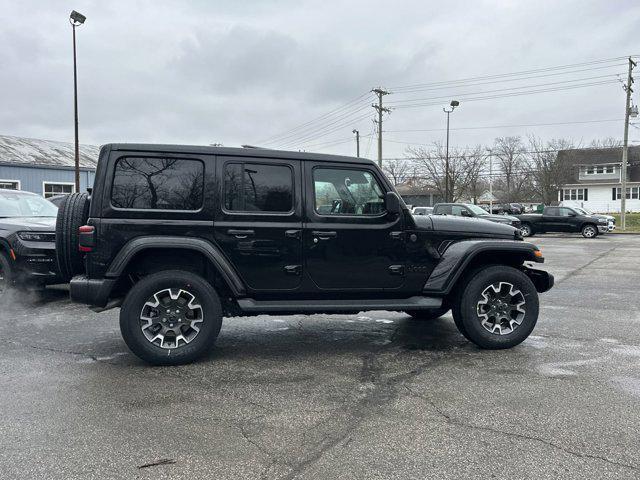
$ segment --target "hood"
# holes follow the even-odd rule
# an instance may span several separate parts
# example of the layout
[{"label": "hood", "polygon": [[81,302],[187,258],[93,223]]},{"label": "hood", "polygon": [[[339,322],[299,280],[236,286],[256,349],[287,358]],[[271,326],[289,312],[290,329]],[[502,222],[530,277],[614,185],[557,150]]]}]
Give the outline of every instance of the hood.
[{"label": "hood", "polygon": [[[478,217],[469,218],[447,215],[429,215],[427,216],[414,216],[413,220],[417,229],[422,230],[429,230],[467,234],[477,234],[483,237],[505,238],[514,239],[517,231],[513,226],[495,222],[487,221]],[[497,217],[506,217],[501,215]]]},{"label": "hood", "polygon": [[509,223],[509,224],[515,221],[519,221],[519,219],[513,216],[507,215],[486,214],[488,215],[479,215],[477,218],[488,220],[495,222],[505,223]]},{"label": "hood", "polygon": [[32,231],[43,231],[54,232],[56,225],[56,217],[10,217],[6,218],[0,218],[0,230],[19,231],[25,230]]},{"label": "hood", "polygon": [[590,217],[598,219],[603,218],[607,220],[615,220],[615,217],[611,216],[612,215],[598,214],[591,214]]}]

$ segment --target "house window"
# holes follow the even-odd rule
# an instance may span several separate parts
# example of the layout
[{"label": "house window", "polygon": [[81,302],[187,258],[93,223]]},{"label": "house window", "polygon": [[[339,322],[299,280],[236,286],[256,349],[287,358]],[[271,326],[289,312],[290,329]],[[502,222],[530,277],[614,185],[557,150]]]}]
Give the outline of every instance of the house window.
[{"label": "house window", "polygon": [[577,188],[575,189],[563,189],[562,200],[588,200],[587,193],[588,189],[584,188]]},{"label": "house window", "polygon": [[594,174],[595,170],[594,172],[594,167],[592,166],[588,167],[587,166],[586,173],[586,174],[590,175]]},{"label": "house window", "polygon": [[589,166],[585,168],[585,175],[606,174],[611,174],[615,173],[615,166],[611,165],[604,166],[600,165],[601,166]]},{"label": "house window", "polygon": [[606,166],[606,173],[611,174],[615,173],[614,172],[614,166]]},{"label": "house window", "polygon": [[19,180],[0,180],[0,189],[19,190],[20,190],[21,185]]},{"label": "house window", "polygon": [[63,195],[67,195],[75,192],[75,187],[74,183],[58,182],[43,182],[43,194],[45,198],[49,198],[54,196]]},{"label": "house window", "polygon": [[[640,197],[640,187],[627,187],[626,190],[626,199],[639,199]],[[615,194],[613,199],[616,200],[620,200],[621,198],[621,187],[616,187],[618,188],[614,188],[614,190]]]}]

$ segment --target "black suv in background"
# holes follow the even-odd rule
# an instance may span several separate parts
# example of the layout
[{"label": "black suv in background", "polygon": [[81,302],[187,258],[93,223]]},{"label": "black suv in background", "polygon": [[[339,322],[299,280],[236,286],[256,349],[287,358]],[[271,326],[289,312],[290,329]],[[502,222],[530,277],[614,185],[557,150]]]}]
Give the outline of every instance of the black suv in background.
[{"label": "black suv in background", "polygon": [[60,206],[57,227],[58,262],[63,275],[71,280],[71,298],[99,309],[120,306],[120,327],[125,342],[137,356],[154,364],[189,363],[212,347],[224,317],[270,314],[354,313],[369,310],[403,311],[420,320],[439,317],[451,309],[457,327],[467,339],[484,348],[509,348],[522,342],[534,328],[538,315],[538,294],[552,287],[554,277],[529,265],[544,260],[536,246],[522,241],[519,231],[507,225],[442,216],[412,216],[380,169],[367,159],[284,151],[165,145],[110,144],[101,148],[92,195],[72,194]]},{"label": "black suv in background", "polygon": [[520,227],[520,220],[517,218],[512,216],[501,214],[492,214],[477,205],[461,203],[439,203],[434,206],[432,214],[437,215],[451,215],[464,217],[481,219],[512,226],[519,229]]},{"label": "black suv in background", "polygon": [[55,228],[57,212],[56,206],[38,195],[26,192],[0,189],[0,298],[4,295],[12,285],[40,286],[49,283],[54,283],[59,279],[57,273],[55,251]]},{"label": "black suv in background", "polygon": [[569,207],[565,207],[545,206],[542,214],[525,214],[517,216],[521,222],[521,231],[524,237],[528,237],[537,233],[558,232],[580,233],[586,238],[594,238],[609,231],[609,221],[606,216],[588,214]]}]

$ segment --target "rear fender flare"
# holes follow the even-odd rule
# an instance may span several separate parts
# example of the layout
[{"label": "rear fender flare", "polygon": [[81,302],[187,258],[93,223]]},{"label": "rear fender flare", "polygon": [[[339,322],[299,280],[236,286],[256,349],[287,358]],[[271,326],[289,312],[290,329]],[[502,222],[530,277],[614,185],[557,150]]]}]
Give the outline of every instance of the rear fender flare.
[{"label": "rear fender flare", "polygon": [[454,243],[443,254],[440,261],[436,266],[429,277],[423,289],[424,294],[434,294],[447,295],[470,263],[481,255],[492,254],[514,254],[521,255],[525,261],[540,262],[544,260],[540,257],[536,257],[534,252],[539,249],[532,244],[526,242],[510,240],[467,240]]},{"label": "rear fender flare", "polygon": [[161,237],[143,236],[131,240],[122,248],[109,267],[105,275],[109,278],[118,278],[124,271],[131,260],[139,253],[145,250],[158,248],[169,249],[183,249],[195,251],[201,253],[210,261],[227,284],[234,296],[239,297],[246,295],[246,289],[240,277],[232,265],[217,246],[206,240],[198,238],[172,237]]}]

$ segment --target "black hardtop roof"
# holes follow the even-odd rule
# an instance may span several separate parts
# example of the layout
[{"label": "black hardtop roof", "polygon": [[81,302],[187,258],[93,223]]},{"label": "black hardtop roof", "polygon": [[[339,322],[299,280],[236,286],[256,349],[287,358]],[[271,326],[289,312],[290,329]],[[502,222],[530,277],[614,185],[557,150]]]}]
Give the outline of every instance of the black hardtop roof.
[{"label": "black hardtop roof", "polygon": [[345,163],[357,163],[369,165],[374,164],[374,162],[366,158],[303,152],[266,149],[267,148],[242,148],[187,145],[155,144],[121,143],[104,144],[103,148],[107,148],[118,151],[141,152],[166,153],[177,154],[181,153],[229,156],[293,159],[305,161],[319,161]]}]

